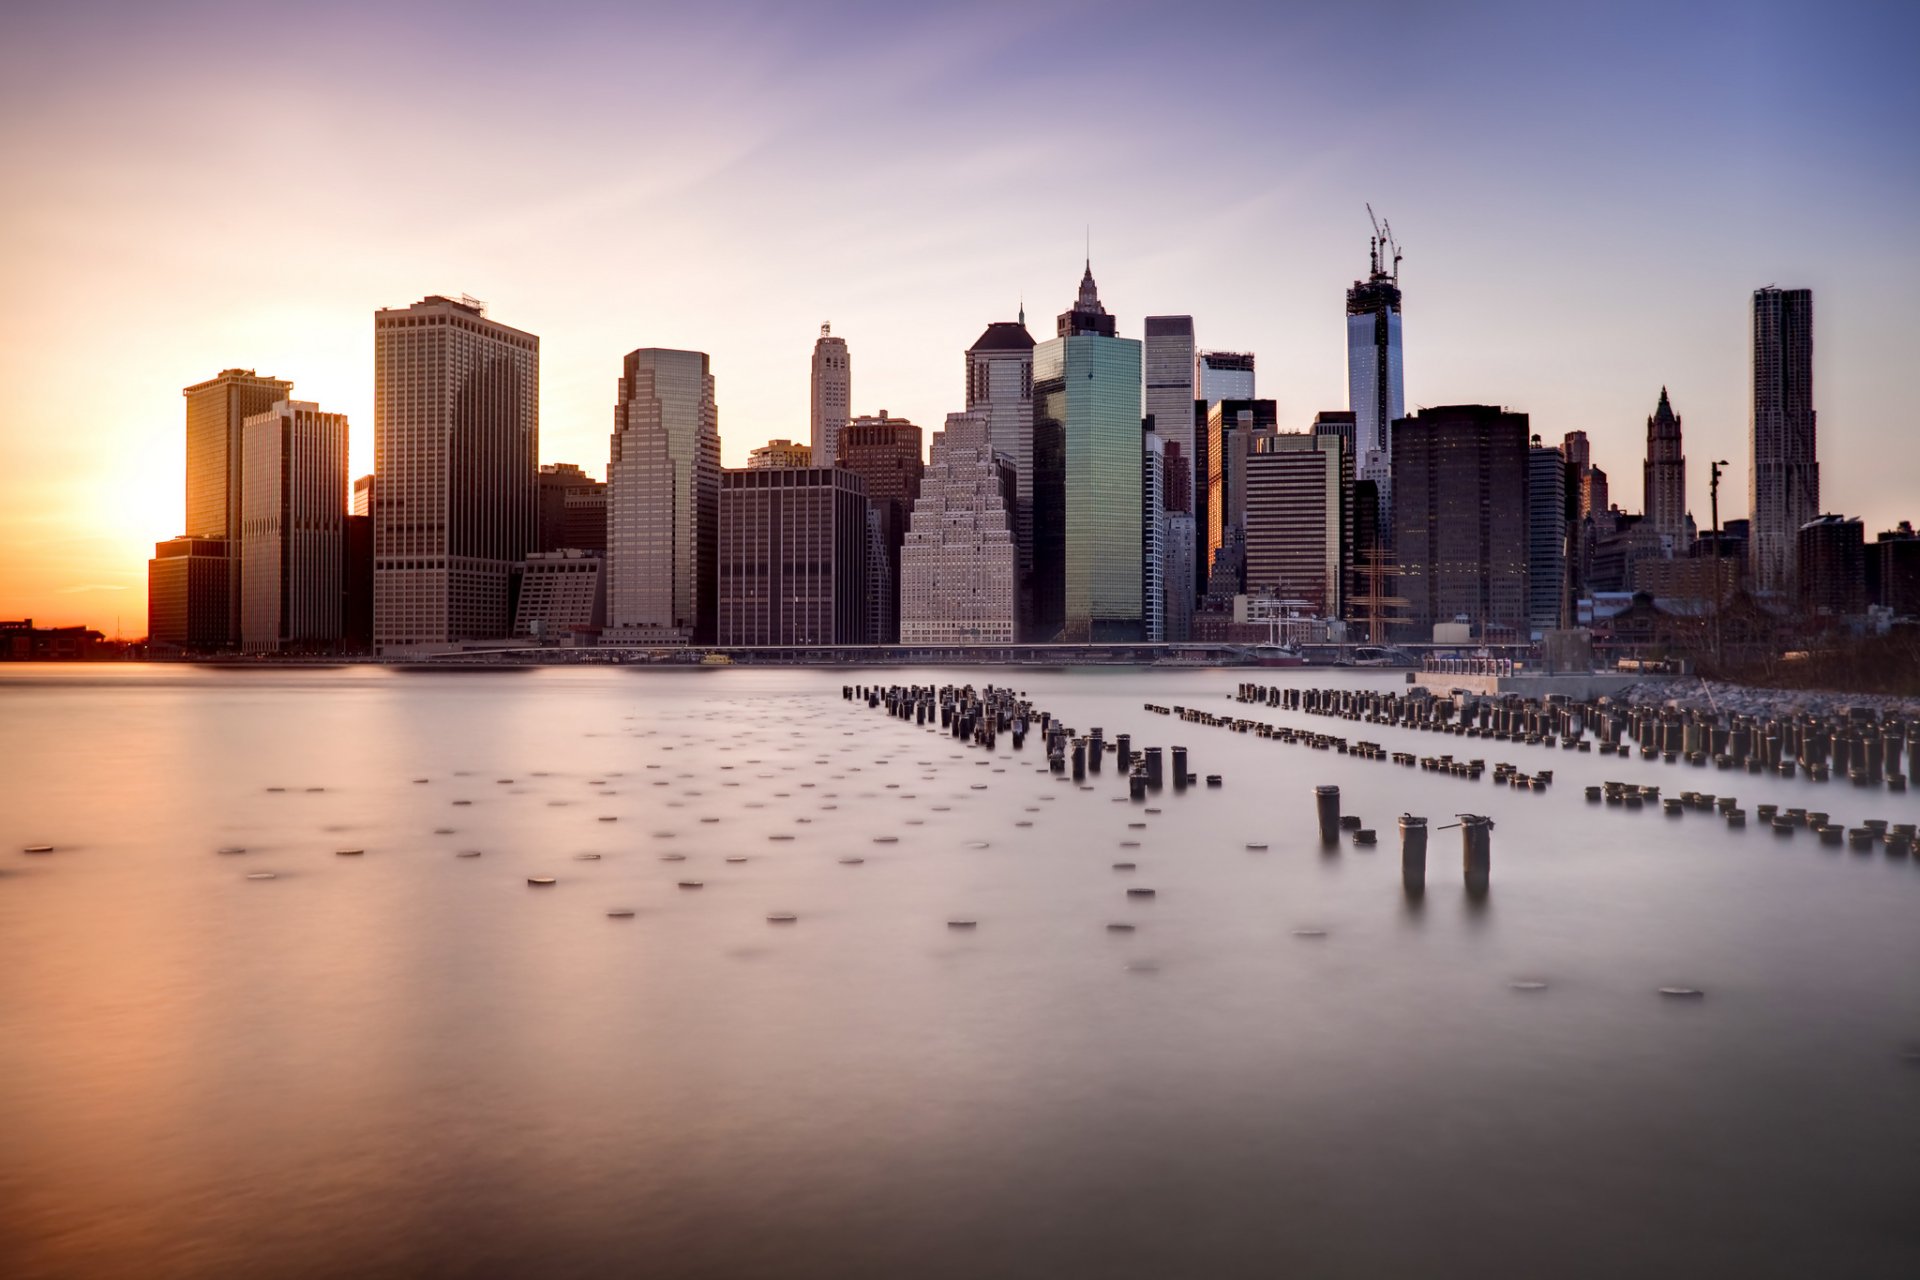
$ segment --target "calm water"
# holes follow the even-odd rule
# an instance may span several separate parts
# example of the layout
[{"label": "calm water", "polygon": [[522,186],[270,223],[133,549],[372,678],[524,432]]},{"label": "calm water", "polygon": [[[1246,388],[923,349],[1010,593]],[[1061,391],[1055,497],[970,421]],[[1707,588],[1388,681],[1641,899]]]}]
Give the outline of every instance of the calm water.
[{"label": "calm water", "polygon": [[[1193,769],[1227,782],[1131,806],[1111,765],[1087,792],[1043,774],[1037,742],[989,755],[840,699],[847,672],[551,670],[497,674],[0,668],[9,769],[0,790],[0,1275],[26,1276],[633,1275],[680,1277],[1920,1275],[1920,866],[1718,823],[1585,805],[1581,785],[1617,777],[1899,821],[1920,817],[1920,799],[1607,758],[1341,724],[1353,737],[1555,768],[1556,786],[1536,796],[1148,716],[1145,700],[1226,710],[1240,673],[911,671],[875,680],[1010,682],[1073,724],[1191,748]],[[1475,909],[1461,892],[1456,832],[1435,831],[1424,906],[1402,899],[1392,816],[1471,809],[1496,817],[1492,899]],[[1378,852],[1320,852],[1310,788],[1324,781],[1382,833]],[[1337,723],[1261,707],[1249,715],[1333,731]],[[1662,985],[1700,987],[1704,1000],[1662,999]]]}]

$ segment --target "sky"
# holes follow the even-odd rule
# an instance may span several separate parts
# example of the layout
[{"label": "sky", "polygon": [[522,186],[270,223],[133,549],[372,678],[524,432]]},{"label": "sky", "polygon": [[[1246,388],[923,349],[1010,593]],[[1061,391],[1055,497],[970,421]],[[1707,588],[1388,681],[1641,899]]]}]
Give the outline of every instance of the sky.
[{"label": "sky", "polygon": [[1920,514],[1911,386],[1920,293],[1919,5],[1842,3],[1555,4],[868,3],[216,4],[9,0],[0,24],[0,615],[144,635],[146,558],[183,524],[184,387],[233,366],[293,380],[295,396],[350,415],[352,475],[372,470],[373,311],[436,293],[484,298],[492,317],[541,337],[540,456],[604,474],[621,355],[648,345],[710,352],[727,464],[771,437],[807,438],[809,357],[822,322],[850,343],[854,412],[904,415],[931,431],[963,404],[962,353],[988,322],[1026,315],[1039,338],[1071,301],[1088,243],[1103,302],[1132,337],[1146,314],[1193,314],[1202,347],[1252,351],[1285,430],[1346,404],[1343,290],[1366,270],[1369,202],[1401,241],[1407,404],[1506,404],[1550,441],[1584,429],[1619,505],[1639,508],[1645,423],[1665,385],[1684,423],[1691,508],[1707,524],[1707,462],[1729,459],[1721,519],[1747,508],[1751,291],[1765,284],[1814,289],[1822,504],[1880,529]]}]

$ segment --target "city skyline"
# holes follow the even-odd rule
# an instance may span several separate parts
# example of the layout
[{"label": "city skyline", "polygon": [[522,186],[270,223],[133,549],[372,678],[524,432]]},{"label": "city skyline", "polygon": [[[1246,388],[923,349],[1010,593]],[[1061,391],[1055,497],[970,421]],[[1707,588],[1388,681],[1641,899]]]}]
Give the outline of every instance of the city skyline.
[{"label": "city skyline", "polygon": [[[1047,316],[1069,297],[1088,222],[1103,298],[1136,338],[1144,315],[1192,314],[1199,348],[1253,351],[1287,431],[1346,403],[1345,334],[1334,308],[1361,271],[1370,201],[1406,246],[1407,406],[1497,401],[1526,414],[1548,439],[1586,430],[1596,466],[1623,478],[1640,462],[1645,407],[1663,384],[1686,409],[1689,453],[1742,460],[1750,424],[1750,296],[1769,282],[1818,293],[1822,503],[1880,528],[1898,522],[1913,474],[1884,464],[1906,418],[1899,372],[1920,258],[1887,230],[1913,205],[1914,174],[1884,161],[1917,94],[1892,61],[1910,17],[1822,23],[1810,5],[1600,20],[1478,8],[1470,18],[1397,13],[1392,46],[1369,50],[1381,87],[1362,110],[1329,114],[1324,97],[1358,38],[1359,20],[1222,8],[1172,24],[1120,9],[1084,38],[1084,7],[1051,8],[1005,32],[963,15],[846,15],[830,29],[774,10],[648,20],[685,55],[652,87],[605,87],[625,18],[579,9],[517,36],[453,36],[421,14],[384,14],[377,53],[352,25],[288,11],[222,30],[128,8],[108,38],[64,8],[11,12],[3,152],[30,194],[7,212],[6,383],[0,426],[0,613],[139,630],[151,545],[184,529],[178,391],[228,368],[256,368],[350,419],[350,474],[372,471],[373,363],[367,313],[436,293],[486,297],[492,314],[542,339],[540,462],[573,461],[603,476],[608,366],[625,351],[656,345],[710,353],[730,467],[771,437],[807,438],[809,341],[827,321],[859,357],[850,410],[936,423],[963,404],[952,355],[1025,302]],[[409,109],[417,71],[454,60],[527,108],[508,128],[515,182],[407,219],[378,213],[374,193],[407,174],[460,191],[501,157],[495,127]],[[174,53],[190,35],[195,47],[282,37],[339,71],[328,92],[235,115]],[[1113,87],[1109,120],[1087,136],[1051,137],[1036,109],[1059,67],[1042,49],[1072,40],[1078,74]],[[1231,162],[1246,176],[1227,198],[1150,211],[1128,192]],[[1169,55],[1224,63],[1185,99],[1147,102],[1124,92],[1148,59]],[[678,135],[642,136],[630,171],[605,175],[605,148],[674,93],[699,106]],[[831,117],[858,200],[827,190],[806,132]],[[298,208],[230,199],[289,168],[312,179]],[[435,154],[378,135],[373,123],[396,110]],[[928,89],[978,83],[983,70],[1002,92],[987,105]],[[228,183],[203,184],[194,162],[227,163]],[[1688,474],[1688,508],[1705,511],[1705,475]],[[1497,87],[1471,72],[1483,55],[1501,58]],[[1246,29],[1246,41],[1212,39],[1207,19]],[[1744,515],[1738,486],[1724,486],[1722,519]],[[722,69],[742,100],[699,85]]]}]

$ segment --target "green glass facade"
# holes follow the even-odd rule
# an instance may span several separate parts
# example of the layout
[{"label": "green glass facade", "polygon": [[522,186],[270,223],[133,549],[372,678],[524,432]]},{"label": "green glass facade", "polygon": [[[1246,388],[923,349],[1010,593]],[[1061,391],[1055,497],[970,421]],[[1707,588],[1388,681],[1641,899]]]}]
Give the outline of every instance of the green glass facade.
[{"label": "green glass facade", "polygon": [[1034,350],[1036,585],[1036,639],[1124,642],[1142,640],[1142,343],[1137,340],[1081,332],[1039,343]]}]

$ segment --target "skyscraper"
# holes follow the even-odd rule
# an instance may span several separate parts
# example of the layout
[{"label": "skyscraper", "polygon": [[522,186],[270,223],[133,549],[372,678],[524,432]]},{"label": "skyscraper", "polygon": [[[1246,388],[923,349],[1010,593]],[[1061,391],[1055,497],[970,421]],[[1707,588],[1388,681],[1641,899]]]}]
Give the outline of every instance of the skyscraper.
[{"label": "skyscraper", "polygon": [[1836,618],[1864,614],[1868,602],[1866,555],[1862,520],[1835,514],[1822,514],[1804,524],[1797,532],[1797,558],[1799,566],[1798,603],[1808,614]]},{"label": "skyscraper", "polygon": [[512,571],[535,541],[539,384],[539,338],[489,319],[478,302],[430,296],[408,308],[376,311],[375,427],[378,498],[375,507],[375,649],[387,651],[503,637],[510,632],[509,594]]},{"label": "skyscraper", "polygon": [[712,643],[717,631],[716,595],[721,467],[714,382],[706,353],[645,347],[626,355],[618,390],[608,476],[607,641],[615,643]]},{"label": "skyscraper", "polygon": [[1089,262],[1073,306],[1058,317],[1056,338],[1039,344],[1033,352],[1034,400],[1036,572],[1036,636],[1045,639],[1123,642],[1142,638],[1140,451],[1142,360],[1141,341],[1116,337],[1116,320],[1101,306]]},{"label": "skyscraper", "polygon": [[1167,444],[1163,467],[1165,479],[1164,506],[1166,573],[1164,639],[1170,643],[1191,641],[1194,606],[1198,591],[1196,584],[1196,520],[1193,508],[1195,493],[1192,463],[1177,444]]},{"label": "skyscraper", "polygon": [[346,415],[322,412],[314,402],[282,400],[267,411],[247,418],[243,427],[243,486],[241,531],[242,645],[248,652],[312,651],[337,648],[343,634],[348,427]]},{"label": "skyscraper", "polygon": [[1010,643],[1016,639],[1017,617],[1014,571],[1016,556],[1013,516],[1017,479],[1010,463],[995,450],[992,414],[985,406],[947,415],[945,429],[935,435],[901,556],[901,644]]},{"label": "skyscraper", "polygon": [[1749,556],[1754,583],[1760,591],[1792,594],[1796,587],[1796,549],[1799,529],[1821,513],[1813,384],[1813,303],[1811,290],[1767,287],[1755,291],[1753,302],[1753,389],[1752,393]]},{"label": "skyscraper", "polygon": [[1023,309],[1017,322],[992,322],[966,353],[966,410],[984,413],[992,452],[1006,459],[1014,471],[1016,491],[1011,515],[1016,546],[1016,592],[1022,626],[1031,619],[1033,608],[1035,549],[1034,504],[1035,465],[1033,373],[1034,340],[1025,326]]},{"label": "skyscraper", "polygon": [[1144,411],[1153,420],[1155,433],[1166,443],[1177,446],[1181,455],[1190,459],[1193,455],[1195,380],[1199,357],[1195,345],[1192,316],[1147,316],[1144,323],[1143,365],[1145,382]]},{"label": "skyscraper", "polygon": [[816,645],[865,643],[869,536],[868,505],[861,476],[842,467],[793,467],[726,471],[721,475],[718,552],[718,642],[727,645]]},{"label": "skyscraper", "polygon": [[1321,617],[1340,618],[1344,611],[1346,504],[1353,482],[1350,440],[1335,433],[1270,433],[1254,441],[1245,459],[1245,583],[1248,593],[1267,592],[1286,600],[1302,600]]},{"label": "skyscraper", "polygon": [[1209,407],[1204,432],[1208,470],[1204,483],[1206,528],[1196,535],[1204,538],[1208,566],[1235,533],[1245,533],[1245,463],[1254,441],[1277,430],[1277,407],[1273,400],[1244,400],[1229,398],[1217,401]]},{"label": "skyscraper", "polygon": [[1647,443],[1644,467],[1644,517],[1655,533],[1664,540],[1669,555],[1685,555],[1690,546],[1686,525],[1686,477],[1680,418],[1672,410],[1667,391],[1663,386],[1655,414],[1647,419]]},{"label": "skyscraper", "polygon": [[[182,389],[186,402],[186,523],[184,533],[187,537],[225,540],[229,550],[228,620],[221,644],[239,644],[241,600],[240,565],[243,471],[243,424],[248,417],[266,411],[291,393],[292,382],[258,375],[252,369],[224,369],[217,377]],[[193,571],[202,577],[207,574],[205,545],[193,559]]]},{"label": "skyscraper", "polygon": [[1527,479],[1529,624],[1536,632],[1559,628],[1563,623],[1567,576],[1567,463],[1559,448],[1544,447],[1536,435],[1529,449]]},{"label": "skyscraper", "polygon": [[1463,618],[1474,625],[1476,638],[1488,638],[1490,628],[1523,635],[1530,624],[1528,519],[1529,417],[1482,404],[1427,408],[1394,424],[1394,550],[1401,566],[1396,593],[1407,600],[1412,638],[1426,640],[1433,625]]},{"label": "skyscraper", "polygon": [[849,350],[844,339],[832,336],[829,325],[823,324],[813,352],[811,372],[811,442],[814,465],[831,467],[837,463],[840,434],[849,420],[851,403]]},{"label": "skyscraper", "polygon": [[604,553],[606,545],[607,486],[571,463],[541,464],[537,474],[538,528],[534,550],[548,552],[569,549]]},{"label": "skyscraper", "polygon": [[183,535],[157,544],[154,557],[149,561],[148,592],[148,639],[155,651],[207,652],[227,647],[231,642],[230,599],[235,580],[230,568],[239,557],[231,554],[227,539]]},{"label": "skyscraper", "polygon": [[1383,530],[1397,527],[1392,519],[1393,424],[1404,415],[1401,308],[1402,296],[1397,280],[1401,253],[1386,228],[1370,239],[1370,271],[1367,280],[1357,282],[1346,292],[1349,404],[1356,417],[1357,477],[1375,482],[1379,497]]},{"label": "skyscraper", "polygon": [[1206,351],[1199,354],[1196,363],[1196,381],[1195,398],[1204,401],[1209,408],[1223,399],[1253,400],[1256,396],[1255,355],[1249,352]]},{"label": "skyscraper", "polygon": [[[1166,465],[1168,444],[1153,429],[1142,432],[1142,619],[1145,640],[1154,643],[1165,642],[1169,566],[1167,560],[1166,517]],[[1153,426],[1151,416],[1145,425]]]},{"label": "skyscraper", "polygon": [[921,428],[904,418],[890,417],[883,409],[878,416],[861,416],[850,421],[840,441],[839,465],[862,476],[875,518],[884,555],[871,569],[877,580],[884,580],[884,597],[878,610],[870,611],[875,643],[893,643],[898,636],[900,552],[924,472]]}]

